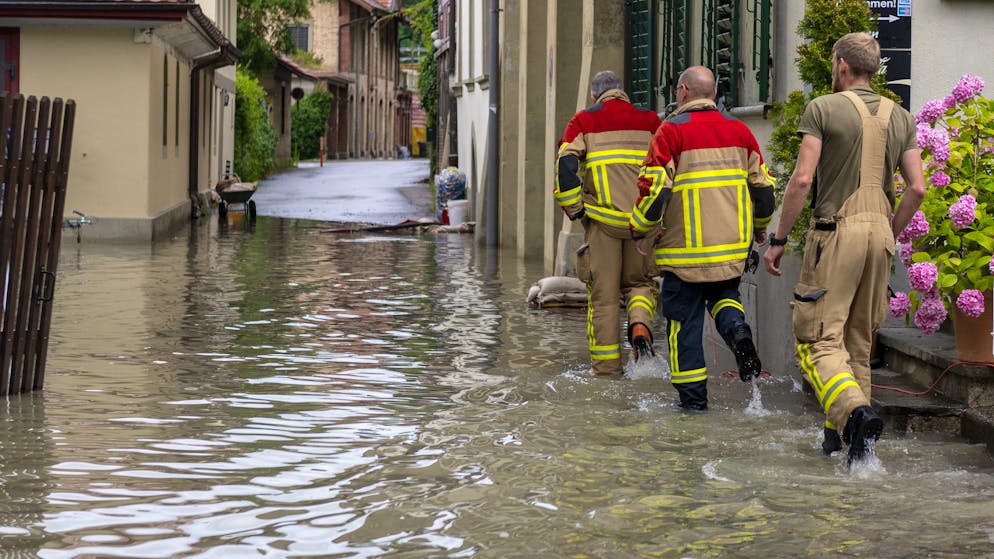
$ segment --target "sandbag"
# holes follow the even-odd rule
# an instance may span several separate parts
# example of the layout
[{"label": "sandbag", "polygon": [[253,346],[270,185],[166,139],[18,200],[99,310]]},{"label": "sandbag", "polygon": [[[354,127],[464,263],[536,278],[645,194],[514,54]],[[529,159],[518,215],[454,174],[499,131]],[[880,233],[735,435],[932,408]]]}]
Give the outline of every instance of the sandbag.
[{"label": "sandbag", "polygon": [[530,287],[527,298],[529,305],[536,308],[551,307],[574,307],[581,308],[587,306],[587,289],[584,283],[575,277],[559,276],[552,276],[543,278]]}]

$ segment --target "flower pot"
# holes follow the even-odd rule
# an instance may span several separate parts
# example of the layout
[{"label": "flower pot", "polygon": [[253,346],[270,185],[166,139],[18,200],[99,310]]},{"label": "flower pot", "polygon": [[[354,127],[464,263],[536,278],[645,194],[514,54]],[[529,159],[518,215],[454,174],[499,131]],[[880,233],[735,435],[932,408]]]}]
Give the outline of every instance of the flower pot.
[{"label": "flower pot", "polygon": [[994,356],[992,334],[994,328],[992,308],[992,292],[984,292],[985,309],[981,316],[975,318],[966,315],[953,304],[952,314],[956,345],[957,358],[961,361],[989,363],[994,363]]}]

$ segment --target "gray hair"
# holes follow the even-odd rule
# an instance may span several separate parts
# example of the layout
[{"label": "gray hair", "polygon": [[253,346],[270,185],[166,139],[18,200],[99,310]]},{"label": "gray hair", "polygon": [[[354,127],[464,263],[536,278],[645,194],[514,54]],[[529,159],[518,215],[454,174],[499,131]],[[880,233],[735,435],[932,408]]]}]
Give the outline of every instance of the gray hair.
[{"label": "gray hair", "polygon": [[597,99],[607,91],[613,89],[621,89],[621,84],[619,78],[613,71],[607,70],[596,73],[592,81],[591,88],[591,94],[594,99]]}]

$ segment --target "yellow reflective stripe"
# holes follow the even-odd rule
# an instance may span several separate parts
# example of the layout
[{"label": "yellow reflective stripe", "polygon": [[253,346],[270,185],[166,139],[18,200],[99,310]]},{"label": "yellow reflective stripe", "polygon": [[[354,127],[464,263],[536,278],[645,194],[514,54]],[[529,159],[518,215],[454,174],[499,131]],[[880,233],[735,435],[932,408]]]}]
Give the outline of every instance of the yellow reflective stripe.
[{"label": "yellow reflective stripe", "polygon": [[630,220],[630,214],[616,210],[591,204],[584,205],[587,217],[603,223],[623,228],[627,228]]},{"label": "yellow reflective stripe", "polygon": [[769,182],[771,186],[776,187],[776,180],[769,172],[767,167],[764,162],[760,167],[763,173],[765,179]]},{"label": "yellow reflective stripe", "polygon": [[699,209],[701,208],[700,193],[698,190],[693,190],[693,205],[692,210],[693,212],[692,219],[695,229],[694,237],[696,242],[693,246],[703,246],[703,240],[702,221]]},{"label": "yellow reflective stripe", "polygon": [[729,307],[737,309],[744,314],[744,307],[740,302],[733,299],[729,299],[725,298],[718,301],[712,308],[711,315],[714,318],[724,309]]},{"label": "yellow reflective stripe", "polygon": [[835,376],[827,383],[828,385],[822,398],[823,408],[827,414],[836,399],[848,388],[853,388],[860,390],[859,386],[851,372],[844,372]]},{"label": "yellow reflective stripe", "polygon": [[682,193],[683,214],[684,224],[685,246],[690,247],[694,246],[692,237],[693,229],[693,224],[691,218],[691,202],[689,194],[689,191],[684,190]]},{"label": "yellow reflective stripe", "polygon": [[736,178],[741,179],[746,179],[748,175],[747,171],[740,168],[726,168],[724,169],[711,169],[699,171],[685,172],[677,174],[674,178],[674,184],[681,183],[685,184],[700,181],[723,180]]},{"label": "yellow reflective stripe", "polygon": [[645,308],[649,313],[651,317],[654,313],[655,306],[652,300],[647,297],[640,295],[636,295],[629,300],[627,306],[627,310],[630,314],[633,308],[640,307]]},{"label": "yellow reflective stripe", "polygon": [[[613,346],[599,346],[601,349],[590,349],[591,360],[607,360],[620,359],[621,356],[620,352],[620,348],[617,344]],[[615,349],[608,349],[612,347]]]},{"label": "yellow reflective stripe", "polygon": [[597,204],[603,206],[608,205],[605,180],[603,167],[592,167],[591,172],[594,188],[597,198]]},{"label": "yellow reflective stripe", "polygon": [[636,206],[631,213],[629,225],[630,225],[632,230],[642,233],[646,233],[656,224],[651,222],[645,217],[641,208]]},{"label": "yellow reflective stripe", "polygon": [[825,423],[825,427],[829,429],[836,430],[836,428],[834,424],[833,423],[826,419]]},{"label": "yellow reflective stripe", "polygon": [[599,166],[603,165],[622,164],[640,166],[644,160],[644,156],[640,157],[635,156],[629,157],[608,157],[592,158],[589,153],[586,160],[588,165],[595,165]]},{"label": "yellow reflective stripe", "polygon": [[581,201],[582,197],[582,189],[578,187],[563,193],[557,189],[555,193],[555,198],[560,206],[568,206]]},{"label": "yellow reflective stripe", "polygon": [[557,155],[561,155],[564,150],[569,144],[569,142],[562,142],[559,147],[557,151]]},{"label": "yellow reflective stripe", "polygon": [[755,227],[759,229],[766,229],[770,223],[772,219],[772,215],[764,218],[754,218],[753,222]]},{"label": "yellow reflective stripe", "polygon": [[799,359],[799,363],[802,370],[815,390],[816,394],[821,392],[823,388],[821,382],[811,358],[810,349],[810,344],[797,344],[797,351]]},{"label": "yellow reflective stripe", "polygon": [[674,384],[678,384],[705,381],[707,380],[707,371],[705,367],[687,371],[681,371],[673,370],[671,373],[671,382]]},{"label": "yellow reflective stripe", "polygon": [[750,235],[749,229],[751,225],[751,208],[750,199],[747,191],[747,187],[744,183],[739,187],[737,198],[739,225],[739,236],[740,242],[745,242]]},{"label": "yellow reflective stripe", "polygon": [[657,264],[674,265],[684,265],[710,263],[732,262],[746,259],[748,255],[748,245],[731,248],[712,247],[697,249],[694,253],[684,249],[676,249],[661,247],[654,249]]},{"label": "yellow reflective stripe", "polygon": [[588,300],[587,309],[587,331],[588,347],[592,347],[596,344],[596,340],[594,336],[593,318],[594,306],[592,296],[592,290],[589,284],[587,284],[587,302]]},{"label": "yellow reflective stripe", "polygon": [[679,370],[678,361],[678,334],[681,328],[681,321],[671,320],[669,321],[670,327],[669,326],[670,332],[668,338],[668,342],[669,348],[668,355],[670,370],[675,371]]},{"label": "yellow reflective stripe", "polygon": [[588,152],[587,157],[588,161],[596,158],[608,156],[636,156],[644,159],[647,154],[647,150],[641,149],[613,149],[609,150],[601,150]]}]

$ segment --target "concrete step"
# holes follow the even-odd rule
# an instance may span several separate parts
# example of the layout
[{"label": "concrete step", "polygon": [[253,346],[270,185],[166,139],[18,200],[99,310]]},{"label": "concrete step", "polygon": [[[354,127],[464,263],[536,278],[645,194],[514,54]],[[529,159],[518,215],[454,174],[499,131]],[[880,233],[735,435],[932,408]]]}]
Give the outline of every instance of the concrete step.
[{"label": "concrete step", "polygon": [[882,328],[878,334],[878,343],[883,351],[884,361],[889,368],[899,372],[915,385],[930,386],[938,380],[934,391],[954,401],[962,403],[971,408],[994,406],[994,367],[989,366],[961,364],[956,357],[954,337],[950,334],[941,332],[929,335],[924,334],[915,328]]},{"label": "concrete step", "polygon": [[952,335],[941,331],[928,336],[914,328],[881,328],[877,339],[886,366],[873,370],[874,385],[896,388],[923,395],[911,395],[875,387],[872,391],[873,405],[896,432],[934,430],[959,434],[971,442],[986,444],[988,451],[994,455],[994,366],[970,365],[959,362],[955,350],[955,340]]}]

